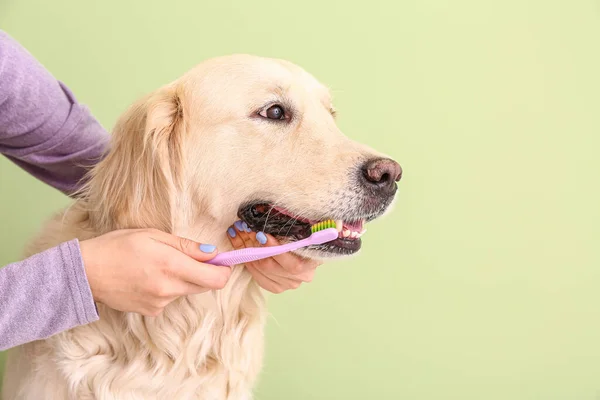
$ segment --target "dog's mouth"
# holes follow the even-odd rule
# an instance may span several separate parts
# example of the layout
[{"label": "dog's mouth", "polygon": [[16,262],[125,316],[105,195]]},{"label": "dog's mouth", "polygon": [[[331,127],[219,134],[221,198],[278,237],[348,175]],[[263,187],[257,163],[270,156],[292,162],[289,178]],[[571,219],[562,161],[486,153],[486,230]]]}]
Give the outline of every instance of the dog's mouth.
[{"label": "dog's mouth", "polygon": [[[307,238],[311,235],[311,226],[323,220],[323,219],[314,220],[301,216],[267,202],[254,202],[241,206],[237,214],[253,231],[262,231],[272,235],[281,241],[288,242],[300,240]],[[331,255],[349,255],[357,252],[361,247],[361,237],[365,232],[364,225],[365,219],[356,219],[352,220],[336,220],[336,228],[339,233],[337,239],[324,244],[306,247],[308,249]]]}]

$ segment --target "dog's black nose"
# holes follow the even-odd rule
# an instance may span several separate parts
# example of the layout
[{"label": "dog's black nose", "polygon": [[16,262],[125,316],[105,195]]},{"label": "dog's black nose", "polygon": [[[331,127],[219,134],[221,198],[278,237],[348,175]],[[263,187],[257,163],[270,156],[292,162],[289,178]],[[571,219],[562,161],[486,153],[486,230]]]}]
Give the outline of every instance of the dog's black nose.
[{"label": "dog's black nose", "polygon": [[395,191],[397,182],[401,179],[402,173],[402,169],[400,165],[393,160],[380,158],[367,161],[362,168],[363,182],[368,187],[383,193],[387,193]]}]

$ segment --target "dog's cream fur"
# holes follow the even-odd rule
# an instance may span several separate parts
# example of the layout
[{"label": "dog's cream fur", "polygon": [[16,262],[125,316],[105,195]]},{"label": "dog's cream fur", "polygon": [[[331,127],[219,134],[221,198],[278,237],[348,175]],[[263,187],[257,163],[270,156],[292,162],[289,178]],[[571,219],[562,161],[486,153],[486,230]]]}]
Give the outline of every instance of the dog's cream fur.
[{"label": "dog's cream fur", "polygon": [[[288,62],[245,55],[236,55],[209,60],[133,105],[119,120],[114,130],[111,151],[93,170],[88,183],[73,206],[50,222],[28,250],[32,254],[74,238],[84,240],[120,228],[156,228],[202,242],[216,244],[222,252],[232,249],[225,233],[242,202],[267,196],[297,213],[317,217],[330,215],[341,208],[350,210],[358,197],[352,182],[352,173],[364,160],[382,155],[345,137],[337,127],[331,112],[331,101],[328,90],[302,69]],[[99,304],[100,321],[11,350],[4,383],[4,400],[103,399],[139,400],[230,399],[237,400],[250,399],[252,388],[261,367],[265,305],[261,291],[243,266],[235,266],[229,281],[222,290],[181,298],[171,303],[158,318],[118,312]],[[256,115],[256,111],[271,103],[283,104],[292,109],[293,119],[287,123],[268,121]],[[317,253],[303,252],[306,257],[317,257]]]}]

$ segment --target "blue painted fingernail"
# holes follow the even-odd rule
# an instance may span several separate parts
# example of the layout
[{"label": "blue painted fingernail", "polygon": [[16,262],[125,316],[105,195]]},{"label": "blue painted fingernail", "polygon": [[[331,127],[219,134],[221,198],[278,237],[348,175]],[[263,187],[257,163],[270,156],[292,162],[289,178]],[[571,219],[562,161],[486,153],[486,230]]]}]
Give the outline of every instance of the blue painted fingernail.
[{"label": "blue painted fingernail", "polygon": [[244,225],[245,231],[249,233],[253,231],[252,230],[244,221]]},{"label": "blue painted fingernail", "polygon": [[199,247],[202,252],[207,253],[211,253],[215,251],[216,250],[216,246],[208,244],[201,244]]},{"label": "blue painted fingernail", "polygon": [[266,244],[267,240],[267,239],[266,235],[262,232],[259,232],[256,234],[256,238],[258,242],[262,245]]},{"label": "blue painted fingernail", "polygon": [[243,221],[242,222],[241,226],[244,231],[247,231],[248,227],[247,223]]},{"label": "blue painted fingernail", "polygon": [[234,225],[239,232],[240,230],[240,232],[244,230],[243,224],[244,224],[241,220],[240,221],[236,221],[234,224]]},{"label": "blue painted fingernail", "polygon": [[234,230],[231,226],[230,228],[228,228],[227,232],[228,234],[231,238],[235,238],[237,234],[236,233],[235,228]]}]

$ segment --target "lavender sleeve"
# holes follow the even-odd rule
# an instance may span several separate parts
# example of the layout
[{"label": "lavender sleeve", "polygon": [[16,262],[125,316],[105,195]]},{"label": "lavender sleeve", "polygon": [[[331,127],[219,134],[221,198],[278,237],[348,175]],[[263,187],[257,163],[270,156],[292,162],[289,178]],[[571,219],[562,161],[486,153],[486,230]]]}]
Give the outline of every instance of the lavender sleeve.
[{"label": "lavender sleeve", "polygon": [[46,338],[62,331],[97,320],[98,316],[84,270],[77,239],[75,239],[16,263],[10,264],[0,270],[0,351],[26,342]]},{"label": "lavender sleeve", "polygon": [[[109,135],[94,118],[87,108],[78,103],[72,93],[58,81],[20,45],[4,32],[0,31],[0,153],[37,178],[67,194],[72,194],[79,186],[88,168],[101,158],[108,145]],[[67,329],[97,320],[98,316],[83,264],[78,240],[72,240],[19,262],[0,268],[0,350],[16,346],[23,343],[47,337]]]}]

